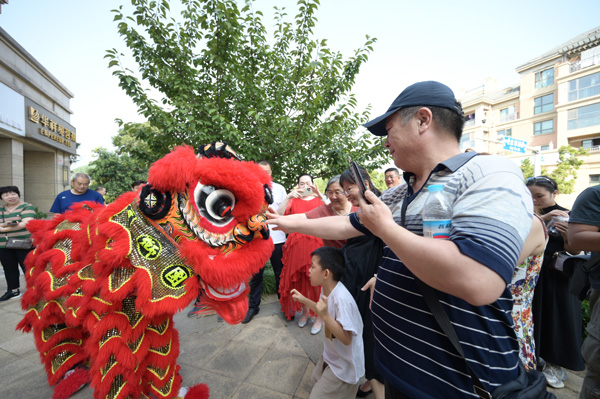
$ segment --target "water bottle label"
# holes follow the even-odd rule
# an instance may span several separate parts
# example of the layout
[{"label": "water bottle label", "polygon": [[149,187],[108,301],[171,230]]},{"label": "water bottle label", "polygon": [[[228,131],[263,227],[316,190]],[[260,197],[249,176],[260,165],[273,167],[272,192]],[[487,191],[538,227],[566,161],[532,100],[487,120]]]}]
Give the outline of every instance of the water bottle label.
[{"label": "water bottle label", "polygon": [[451,219],[446,219],[444,220],[423,220],[423,233],[425,237],[437,239],[449,239],[450,235],[451,225]]}]

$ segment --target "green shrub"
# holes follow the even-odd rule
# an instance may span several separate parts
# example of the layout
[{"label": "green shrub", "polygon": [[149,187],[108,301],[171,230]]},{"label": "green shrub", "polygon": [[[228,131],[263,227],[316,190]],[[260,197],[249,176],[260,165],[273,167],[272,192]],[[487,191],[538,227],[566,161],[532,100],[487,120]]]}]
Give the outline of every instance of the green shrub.
[{"label": "green shrub", "polygon": [[584,300],[581,305],[582,311],[582,316],[583,338],[585,339],[587,336],[586,326],[590,320],[590,307],[589,302],[588,300]]},{"label": "green shrub", "polygon": [[268,261],[265,267],[263,275],[263,283],[262,298],[266,297],[267,295],[276,294],[275,279],[274,272],[272,268],[270,261]]}]

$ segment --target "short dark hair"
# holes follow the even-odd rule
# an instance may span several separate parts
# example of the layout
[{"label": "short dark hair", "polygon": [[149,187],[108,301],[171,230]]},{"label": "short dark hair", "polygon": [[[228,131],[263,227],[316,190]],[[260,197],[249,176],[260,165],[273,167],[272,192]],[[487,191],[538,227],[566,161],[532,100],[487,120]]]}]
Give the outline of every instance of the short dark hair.
[{"label": "short dark hair", "polygon": [[526,180],[526,187],[535,186],[539,186],[544,188],[552,193],[558,190],[558,185],[556,181],[550,177],[541,175],[536,177],[531,177]]},{"label": "short dark hair", "polygon": [[[359,171],[365,183],[369,183],[370,190],[378,197],[382,194],[375,186],[372,181],[370,176],[365,168],[361,166],[358,166]],[[353,173],[352,173],[351,169],[346,169],[348,170],[344,171],[340,177],[339,183],[342,187],[346,182],[352,184],[356,184]]]},{"label": "short dark hair", "polygon": [[389,172],[394,172],[399,176],[400,174],[398,169],[396,168],[389,168],[384,171],[384,175]]},{"label": "short dark hair", "polygon": [[303,173],[298,176],[297,184],[298,183],[299,185],[300,181],[300,178],[304,176],[306,176],[310,177],[312,183],[314,183],[314,179],[312,175],[308,173]]},{"label": "short dark hair", "polygon": [[[402,124],[407,124],[418,111],[420,109],[424,107],[430,109],[432,113],[434,122],[442,129],[453,135],[459,143],[461,138],[465,121],[463,116],[460,115],[454,111],[447,108],[432,106],[411,106],[409,107],[402,108],[397,111],[398,116],[401,120]],[[459,102],[456,103],[460,106]]]},{"label": "short dark hair", "polygon": [[345,271],[345,259],[342,252],[338,249],[334,247],[323,246],[316,249],[311,253],[311,257],[315,256],[319,257],[319,264],[323,270],[330,270],[333,276],[333,280],[337,282],[340,281]]},{"label": "short dark hair", "polygon": [[0,196],[6,193],[13,192],[15,192],[19,197],[20,199],[21,195],[20,192],[17,186],[2,186],[4,187],[0,187]]},{"label": "short dark hair", "polygon": [[138,180],[134,181],[131,185],[132,190],[135,186],[142,184],[146,184],[147,182],[143,180]]}]

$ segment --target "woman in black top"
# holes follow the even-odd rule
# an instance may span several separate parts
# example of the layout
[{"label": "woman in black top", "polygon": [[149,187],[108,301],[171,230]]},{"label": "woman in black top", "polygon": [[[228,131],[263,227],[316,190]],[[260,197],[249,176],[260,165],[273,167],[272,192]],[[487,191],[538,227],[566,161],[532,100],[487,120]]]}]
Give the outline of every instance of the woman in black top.
[{"label": "woman in black top", "polygon": [[546,224],[549,230],[549,240],[544,253],[544,257],[537,285],[535,289],[532,307],[534,324],[534,333],[536,354],[538,359],[538,367],[544,371],[548,385],[557,388],[562,388],[566,379],[566,373],[561,367],[573,370],[583,370],[585,366],[580,351],[582,343],[582,323],[581,302],[569,292],[569,277],[551,267],[554,253],[562,251],[572,252],[567,240],[568,228],[568,221],[556,221],[556,217],[568,217],[568,210],[556,203],[555,199],[558,194],[558,187],[556,181],[546,176],[539,176],[528,179],[526,183],[532,194],[535,211]]},{"label": "woman in black top", "polygon": [[[383,379],[375,368],[374,353],[374,340],[370,306],[370,290],[362,291],[361,288],[376,274],[383,255],[383,243],[379,238],[373,235],[360,235],[360,236],[348,239],[346,244],[341,249],[345,258],[346,267],[341,281],[355,299],[363,321],[363,338],[365,361],[365,377],[369,381],[358,389],[357,396],[362,397],[368,396],[372,390],[375,399],[383,399],[384,395]],[[341,176],[339,181],[349,202],[358,207],[359,190],[352,173],[349,168]],[[367,171],[359,166],[359,170],[367,188],[372,191],[378,196],[382,195],[373,184]]]}]

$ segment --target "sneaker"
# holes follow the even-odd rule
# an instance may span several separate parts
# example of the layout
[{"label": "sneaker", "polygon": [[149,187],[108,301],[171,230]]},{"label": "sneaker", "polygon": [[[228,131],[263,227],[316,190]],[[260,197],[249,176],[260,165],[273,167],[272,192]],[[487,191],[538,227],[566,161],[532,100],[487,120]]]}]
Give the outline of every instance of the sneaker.
[{"label": "sneaker", "polygon": [[15,291],[10,291],[12,290],[7,291],[4,295],[0,297],[0,301],[4,301],[8,300],[12,298],[16,298],[21,296],[20,290],[18,289]]},{"label": "sneaker", "polygon": [[561,371],[550,364],[546,364],[543,370],[543,373],[546,379],[548,385],[553,388],[564,388],[564,384],[561,379],[556,373],[562,377]]},{"label": "sneaker", "polygon": [[567,374],[566,370],[562,367],[561,366],[558,370],[560,371],[560,375],[557,375],[557,377],[559,377],[562,382],[563,380],[563,382],[567,380]]}]

